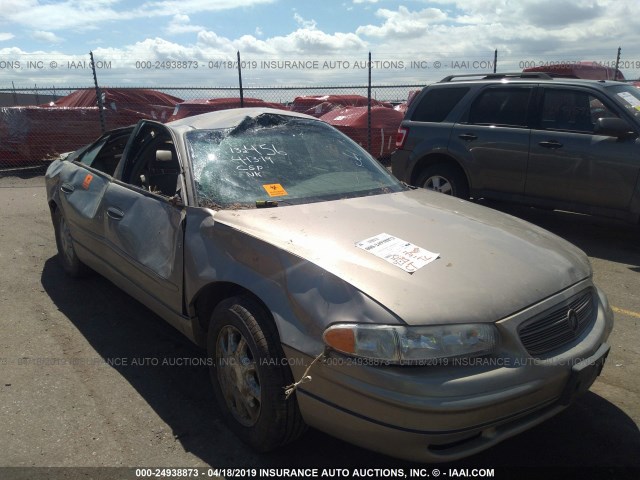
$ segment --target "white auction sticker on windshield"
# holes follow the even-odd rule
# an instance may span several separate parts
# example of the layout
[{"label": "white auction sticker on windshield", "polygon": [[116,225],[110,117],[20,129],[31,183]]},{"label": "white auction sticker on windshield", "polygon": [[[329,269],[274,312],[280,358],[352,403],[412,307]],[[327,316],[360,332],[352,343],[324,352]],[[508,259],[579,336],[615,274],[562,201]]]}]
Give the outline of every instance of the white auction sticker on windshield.
[{"label": "white auction sticker on windshield", "polygon": [[640,100],[635,97],[635,96],[628,92],[619,92],[617,95],[628,103],[628,104],[637,109],[640,105]]},{"label": "white auction sticker on windshield", "polygon": [[419,269],[430,263],[439,257],[439,253],[434,253],[386,233],[385,232],[356,243],[356,246],[369,252],[379,257],[409,273],[413,273]]}]

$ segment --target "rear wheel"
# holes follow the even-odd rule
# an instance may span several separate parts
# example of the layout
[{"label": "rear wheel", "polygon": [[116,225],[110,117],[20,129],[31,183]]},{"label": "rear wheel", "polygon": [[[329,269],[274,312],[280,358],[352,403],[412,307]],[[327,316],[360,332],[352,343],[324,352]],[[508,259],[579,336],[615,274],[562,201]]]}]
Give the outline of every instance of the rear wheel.
[{"label": "rear wheel", "polygon": [[241,295],[223,301],[214,309],[209,327],[207,347],[211,361],[210,374],[217,402],[231,430],[246,443],[259,451],[272,450],[293,440],[303,433],[305,425],[300,414],[295,396],[285,399],[284,387],[293,382],[291,372],[285,361],[277,330],[269,312],[250,295]]},{"label": "rear wheel", "polygon": [[469,190],[466,179],[462,171],[455,166],[447,163],[439,163],[427,167],[418,178],[416,183],[419,187],[445,194],[465,199],[469,198]]},{"label": "rear wheel", "polygon": [[69,227],[64,216],[57,208],[52,215],[54,227],[58,257],[63,268],[67,274],[73,277],[81,277],[85,275],[91,270],[83,263],[78,258],[74,248],[73,241]]}]

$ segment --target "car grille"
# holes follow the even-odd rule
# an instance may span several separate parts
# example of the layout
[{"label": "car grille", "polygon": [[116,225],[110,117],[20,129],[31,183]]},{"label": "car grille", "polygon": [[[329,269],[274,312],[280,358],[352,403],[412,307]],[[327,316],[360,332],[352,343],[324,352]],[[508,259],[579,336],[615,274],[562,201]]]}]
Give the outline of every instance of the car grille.
[{"label": "car grille", "polygon": [[595,317],[593,289],[589,288],[564,302],[523,323],[518,330],[521,341],[531,356],[539,356],[557,349],[575,340],[591,323]]}]

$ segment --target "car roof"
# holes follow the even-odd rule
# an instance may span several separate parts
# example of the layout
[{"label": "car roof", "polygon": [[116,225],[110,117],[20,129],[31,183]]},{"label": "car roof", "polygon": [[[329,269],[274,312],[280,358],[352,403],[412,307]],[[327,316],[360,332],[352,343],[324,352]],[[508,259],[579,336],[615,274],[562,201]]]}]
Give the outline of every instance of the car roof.
[{"label": "car roof", "polygon": [[238,125],[248,118],[254,118],[266,114],[319,121],[318,119],[312,116],[304,114],[277,109],[261,107],[253,107],[249,108],[239,108],[215,111],[192,116],[171,122],[165,125],[178,130],[205,129],[213,129],[230,128]]},{"label": "car roof", "polygon": [[627,85],[623,82],[610,80],[603,80],[581,79],[565,77],[558,77],[544,73],[528,72],[517,72],[513,73],[495,73],[459,75],[451,75],[430,86],[441,85],[445,85],[476,84],[480,83],[487,84],[500,84],[511,83],[515,84],[524,83],[529,84],[534,83],[560,85],[575,85],[589,86],[599,88],[612,85]]}]

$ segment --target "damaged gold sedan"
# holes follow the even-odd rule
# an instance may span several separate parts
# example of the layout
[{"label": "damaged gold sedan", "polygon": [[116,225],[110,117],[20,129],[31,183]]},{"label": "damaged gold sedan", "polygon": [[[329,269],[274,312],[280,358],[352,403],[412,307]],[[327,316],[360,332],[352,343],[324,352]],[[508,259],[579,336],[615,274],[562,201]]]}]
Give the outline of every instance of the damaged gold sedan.
[{"label": "damaged gold sedan", "polygon": [[591,268],[583,252],[558,237],[518,219],[461,200],[402,185],[352,140],[314,117],[277,110],[250,108],[209,113],[165,124],[144,120],[134,127],[113,131],[63,160],[54,161],[46,173],[47,191],[61,263],[70,276],[97,270],[208,351],[217,406],[238,436],[258,450],[274,449],[296,439],[308,425],[358,445],[397,457],[427,462],[451,460],[478,452],[537,424],[564,409],[596,380],[608,353],[613,314],[603,293],[593,284]]}]

